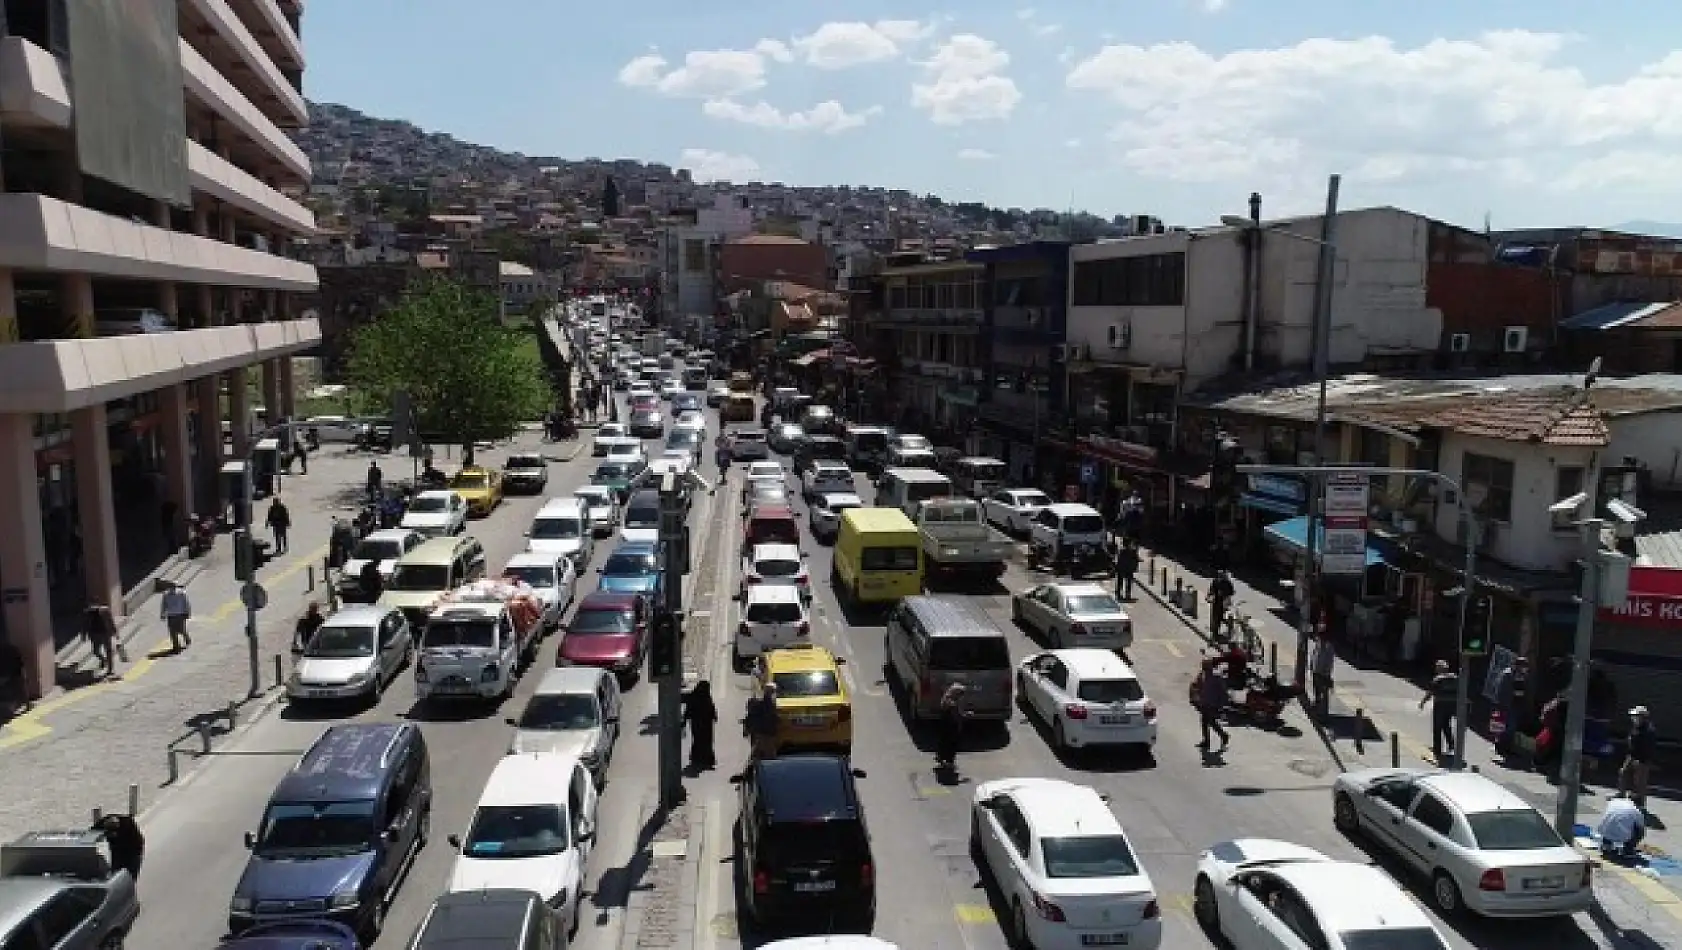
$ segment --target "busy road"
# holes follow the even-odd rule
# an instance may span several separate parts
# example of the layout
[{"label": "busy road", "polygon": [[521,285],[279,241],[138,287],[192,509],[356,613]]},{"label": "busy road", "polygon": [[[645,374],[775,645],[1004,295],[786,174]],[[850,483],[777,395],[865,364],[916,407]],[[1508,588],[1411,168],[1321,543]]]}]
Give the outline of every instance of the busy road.
[{"label": "busy road", "polygon": [[[1127,658],[1160,712],[1155,753],[1054,753],[1047,728],[1018,709],[1001,728],[971,727],[952,773],[935,770],[933,731],[908,727],[901,696],[885,678],[882,615],[842,606],[830,585],[832,549],[810,537],[806,502],[796,500],[807,573],[812,579],[811,640],[835,652],[853,701],[853,755],[876,874],[875,935],[906,948],[1002,948],[1012,910],[979,871],[970,851],[971,801],[977,783],[1011,777],[1059,778],[1097,788],[1126,830],[1160,901],[1163,948],[1211,946],[1192,914],[1192,888],[1199,856],[1210,844],[1232,838],[1277,838],[1307,846],[1344,861],[1374,860],[1333,827],[1330,788],[1341,769],[1334,753],[1294,710],[1276,733],[1237,726],[1223,755],[1200,751],[1197,718],[1185,699],[1202,645],[1184,625],[1147,597],[1127,602],[1136,636]],[[554,665],[557,636],[542,643],[534,666],[499,709],[442,710],[416,702],[411,675],[399,675],[374,707],[358,712],[289,706],[259,723],[146,816],[149,846],[141,889],[145,912],[128,938],[135,950],[212,946],[225,935],[229,895],[249,856],[240,839],[255,828],[272,788],[328,724],[346,721],[419,722],[431,752],[433,790],[432,841],[420,851],[386,914],[380,948],[406,943],[449,879],[457,855],[444,837],[463,831],[491,771],[508,750],[513,729],[505,720],[525,704],[542,672]],[[738,798],[729,778],[749,756],[740,725],[754,679],[732,664],[731,640],[740,616],[741,465],[711,493],[697,493],[689,518],[697,548],[685,586],[686,631],[702,677],[711,680],[719,711],[718,767],[687,776],[688,797],[704,825],[696,947],[754,947],[777,935],[754,928],[737,910],[738,869],[731,859]],[[656,773],[655,688],[644,678],[624,694],[623,731],[604,785],[576,945],[591,950],[618,948],[628,890],[635,886],[643,807]],[[467,529],[484,547],[492,574],[526,546],[525,532],[543,501],[585,485],[599,461],[587,449],[569,462],[551,461],[543,494],[511,497]],[[1577,923],[1439,921],[1455,948],[1618,947],[1581,914]],[[1012,621],[1011,594],[1050,580],[1016,555],[995,588],[949,595],[974,601],[1006,632],[1013,663],[1045,649]],[[559,449],[530,437],[481,454],[480,464],[499,466],[510,453]],[[596,570],[618,541],[607,539],[579,574],[578,599],[595,587]],[[869,503],[875,490],[859,475],[856,490]],[[708,409],[708,446],[722,426]],[[709,481],[717,476],[709,452],[700,469]]]}]

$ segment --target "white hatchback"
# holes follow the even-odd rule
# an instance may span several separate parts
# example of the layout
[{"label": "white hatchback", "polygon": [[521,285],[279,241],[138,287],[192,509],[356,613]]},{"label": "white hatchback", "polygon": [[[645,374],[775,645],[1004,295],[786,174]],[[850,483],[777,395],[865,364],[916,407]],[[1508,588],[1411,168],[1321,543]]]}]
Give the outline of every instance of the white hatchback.
[{"label": "white hatchback", "polygon": [[810,603],[812,597],[809,574],[804,553],[796,545],[771,543],[756,545],[750,550],[743,563],[741,593],[745,595],[748,588],[754,585],[779,585],[795,587],[806,602]]},{"label": "white hatchback", "polygon": [[742,616],[733,643],[733,657],[739,669],[744,659],[757,657],[766,652],[808,640],[811,632],[806,603],[798,588],[791,585],[760,585],[749,585],[742,597]]},{"label": "white hatchback", "polygon": [[1149,699],[1132,668],[1112,651],[1098,648],[1057,649],[1026,657],[1017,668],[1017,694],[1030,710],[1052,729],[1053,743],[1059,750],[1097,746],[1128,746],[1149,750],[1157,740],[1157,706]]}]

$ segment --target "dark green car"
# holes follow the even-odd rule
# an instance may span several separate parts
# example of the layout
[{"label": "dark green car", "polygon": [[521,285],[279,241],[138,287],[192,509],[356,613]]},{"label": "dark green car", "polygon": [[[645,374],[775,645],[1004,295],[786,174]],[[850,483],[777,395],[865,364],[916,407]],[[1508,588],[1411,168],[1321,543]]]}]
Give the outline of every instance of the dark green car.
[{"label": "dark green car", "polygon": [[609,461],[598,465],[590,479],[591,484],[604,486],[610,488],[621,503],[625,501],[637,480],[647,466],[643,462]]}]

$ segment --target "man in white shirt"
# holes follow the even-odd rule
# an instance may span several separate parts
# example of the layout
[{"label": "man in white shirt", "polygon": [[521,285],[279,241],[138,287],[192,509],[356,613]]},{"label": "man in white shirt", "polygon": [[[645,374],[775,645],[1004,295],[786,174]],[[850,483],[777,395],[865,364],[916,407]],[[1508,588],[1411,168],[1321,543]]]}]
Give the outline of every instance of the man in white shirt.
[{"label": "man in white shirt", "polygon": [[1645,835],[1645,816],[1640,807],[1633,802],[1625,792],[1620,792],[1608,802],[1597,831],[1603,856],[1628,859],[1637,857],[1639,844]]},{"label": "man in white shirt", "polygon": [[184,590],[178,585],[173,584],[167,588],[162,596],[160,614],[167,626],[174,651],[179,653],[192,643],[187,628],[187,624],[191,616],[191,604]]}]

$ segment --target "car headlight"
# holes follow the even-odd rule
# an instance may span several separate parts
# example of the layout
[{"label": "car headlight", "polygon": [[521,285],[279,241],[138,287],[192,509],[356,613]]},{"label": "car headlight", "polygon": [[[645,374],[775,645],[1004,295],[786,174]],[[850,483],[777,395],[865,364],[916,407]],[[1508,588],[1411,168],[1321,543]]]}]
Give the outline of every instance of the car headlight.
[{"label": "car headlight", "polygon": [[942,556],[956,556],[960,553],[958,549],[954,548],[942,548]]},{"label": "car headlight", "polygon": [[238,914],[242,914],[251,913],[254,905],[251,898],[237,895],[230,900],[230,912]]},{"label": "car headlight", "polygon": [[335,909],[343,909],[355,907],[360,903],[359,893],[354,889],[347,889],[333,895],[330,902],[331,907]]}]

